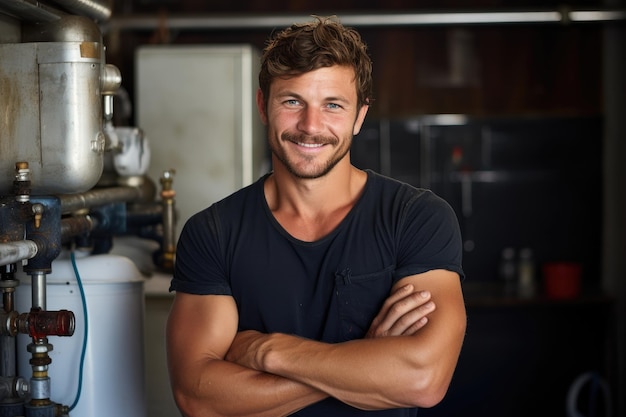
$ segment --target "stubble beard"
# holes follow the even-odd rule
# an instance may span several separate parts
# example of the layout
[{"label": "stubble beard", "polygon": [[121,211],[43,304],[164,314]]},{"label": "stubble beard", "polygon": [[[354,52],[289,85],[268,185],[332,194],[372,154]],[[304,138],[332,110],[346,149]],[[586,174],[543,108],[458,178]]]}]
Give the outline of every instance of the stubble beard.
[{"label": "stubble beard", "polygon": [[[314,167],[310,167],[318,156],[299,156],[305,160],[303,169],[299,169],[296,163],[289,159],[288,155],[279,147],[270,141],[270,149],[273,154],[294,177],[301,179],[315,179],[320,178],[328,174],[347,154],[351,147],[352,137],[349,137],[338,153],[333,154],[329,160],[319,163]],[[322,144],[335,147],[341,142],[334,137],[318,136],[309,136],[302,134],[296,134],[284,131],[281,135],[281,142],[288,142],[314,144]]]}]

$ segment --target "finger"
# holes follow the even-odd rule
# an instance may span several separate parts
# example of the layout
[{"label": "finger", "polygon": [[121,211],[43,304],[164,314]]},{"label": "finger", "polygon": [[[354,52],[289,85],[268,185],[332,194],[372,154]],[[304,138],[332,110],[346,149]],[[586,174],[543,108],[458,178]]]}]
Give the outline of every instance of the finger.
[{"label": "finger", "polygon": [[386,306],[388,308],[396,302],[409,295],[414,292],[414,287],[412,284],[408,284],[401,287],[396,290],[386,299],[384,303],[383,308]]},{"label": "finger", "polygon": [[427,324],[428,320],[428,315],[436,309],[435,302],[430,301],[408,312],[398,319],[394,323],[388,331],[388,335],[413,335]]},{"label": "finger", "polygon": [[430,301],[431,294],[427,291],[420,291],[418,292],[414,292],[407,294],[402,294],[402,298],[398,299],[389,306],[387,308],[378,325],[384,331],[391,329],[392,326],[406,314],[423,305]]},{"label": "finger", "polygon": [[[372,321],[368,330],[366,337],[376,337],[377,333],[379,333],[378,329],[381,323],[385,318],[389,310],[393,304],[403,298],[410,294],[413,290],[413,285],[409,284],[399,288],[390,295],[384,302],[381,308],[376,316]],[[382,334],[378,334],[378,336],[382,336]]]},{"label": "finger", "polygon": [[426,305],[430,300],[431,294],[426,291],[421,291],[404,296],[396,301],[390,307],[384,307],[371,324],[370,328],[367,333],[366,337],[382,337],[392,335],[400,335],[412,326],[419,328],[423,326],[418,323],[419,320],[434,309],[434,304],[427,306]]},{"label": "finger", "polygon": [[415,334],[421,329],[429,322],[428,317],[423,317],[420,319],[402,333],[403,336],[411,336]]}]

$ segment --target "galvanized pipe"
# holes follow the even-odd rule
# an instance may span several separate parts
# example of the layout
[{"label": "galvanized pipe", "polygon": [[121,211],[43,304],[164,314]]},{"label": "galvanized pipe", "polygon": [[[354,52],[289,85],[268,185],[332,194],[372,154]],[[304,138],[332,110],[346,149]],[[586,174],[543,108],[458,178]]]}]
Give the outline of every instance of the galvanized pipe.
[{"label": "galvanized pipe", "polygon": [[98,225],[98,221],[90,216],[86,215],[84,216],[73,216],[70,218],[61,220],[61,242],[64,243],[68,242],[73,237],[87,234],[94,230]]},{"label": "galvanized pipe", "polygon": [[47,301],[46,280],[47,276],[45,272],[38,271],[31,274],[31,278],[32,292],[32,308],[35,309],[39,308],[44,311],[46,310],[47,306]]},{"label": "galvanized pipe", "polygon": [[26,240],[12,242],[0,243],[0,266],[6,265],[24,260],[33,258],[38,253],[38,247],[34,241]]},{"label": "galvanized pipe", "polygon": [[142,192],[140,188],[130,187],[111,187],[113,188],[94,189],[83,193],[63,195],[59,196],[61,204],[61,210],[63,214],[74,212],[82,209],[105,205],[110,203],[134,201],[142,198]]}]

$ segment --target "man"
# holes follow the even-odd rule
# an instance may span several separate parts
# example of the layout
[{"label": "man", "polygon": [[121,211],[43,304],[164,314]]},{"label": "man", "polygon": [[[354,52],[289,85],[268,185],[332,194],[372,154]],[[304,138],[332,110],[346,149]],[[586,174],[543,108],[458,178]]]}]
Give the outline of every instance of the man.
[{"label": "man", "polygon": [[184,416],[407,416],[416,416],[417,407],[432,407],[444,398],[456,364],[465,331],[465,312],[460,283],[462,277],[460,239],[457,220],[448,204],[430,192],[351,166],[349,154],[352,137],[359,132],[371,100],[371,62],[359,34],[332,19],[319,18],[314,22],[293,26],[278,34],[264,49],[256,99],[261,119],[266,126],[274,171],[191,218],[180,236],[172,288],[176,293],[167,328],[168,363],[175,400]]}]

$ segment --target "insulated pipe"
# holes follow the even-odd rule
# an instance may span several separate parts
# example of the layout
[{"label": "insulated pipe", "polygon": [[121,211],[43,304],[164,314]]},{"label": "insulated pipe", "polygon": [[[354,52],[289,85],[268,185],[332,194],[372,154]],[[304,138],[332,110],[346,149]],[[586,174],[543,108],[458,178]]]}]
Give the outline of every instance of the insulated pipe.
[{"label": "insulated pipe", "polygon": [[6,265],[35,257],[38,251],[38,248],[35,242],[30,240],[21,240],[12,242],[0,243],[0,266]]},{"label": "insulated pipe", "polygon": [[[459,11],[396,13],[335,13],[344,25],[360,27],[428,26],[445,25],[525,24],[550,23],[599,22],[626,21],[626,9],[610,8],[590,10],[563,8],[558,9],[489,11]],[[153,30],[160,28],[179,30],[228,30],[255,29],[264,30],[290,26],[295,22],[308,20],[312,17],[305,15],[245,15],[188,16],[142,16],[114,17],[104,25],[103,32],[126,30]]]}]

